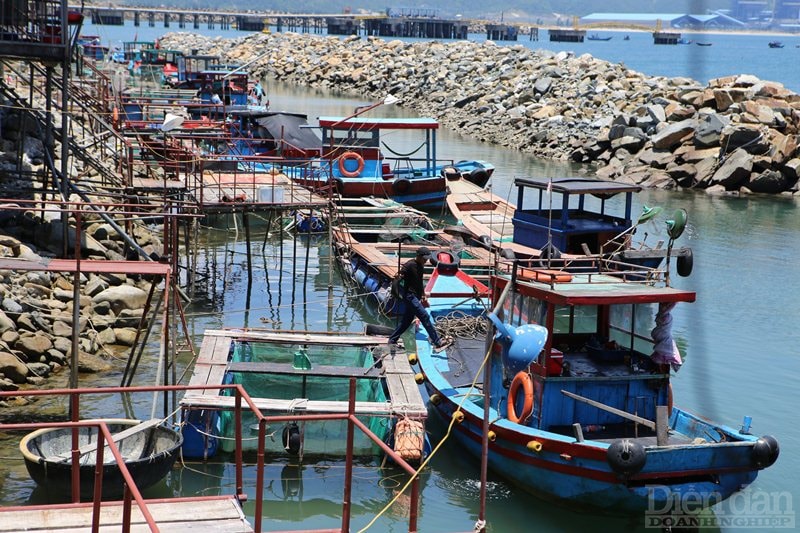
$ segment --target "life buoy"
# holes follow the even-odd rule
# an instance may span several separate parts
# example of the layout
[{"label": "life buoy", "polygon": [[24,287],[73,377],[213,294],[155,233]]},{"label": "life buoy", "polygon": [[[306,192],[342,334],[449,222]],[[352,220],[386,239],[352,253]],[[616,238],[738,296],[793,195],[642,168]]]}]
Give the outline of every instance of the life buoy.
[{"label": "life buoy", "polygon": [[[519,423],[529,418],[533,411],[534,394],[533,387],[533,382],[530,374],[524,371],[520,371],[515,376],[510,386],[507,404],[507,418],[514,423]],[[521,413],[517,416],[516,409],[516,399],[521,386],[524,394],[524,403]]]},{"label": "life buoy", "polygon": [[[344,153],[339,157],[338,164],[339,170],[342,175],[346,177],[357,177],[363,170],[365,165],[363,157],[355,152],[349,151]],[[356,163],[356,170],[347,170],[347,162],[353,159]]]},{"label": "life buoy", "polygon": [[392,184],[392,189],[395,194],[404,194],[408,192],[411,187],[411,183],[409,179],[403,178],[397,178]]}]

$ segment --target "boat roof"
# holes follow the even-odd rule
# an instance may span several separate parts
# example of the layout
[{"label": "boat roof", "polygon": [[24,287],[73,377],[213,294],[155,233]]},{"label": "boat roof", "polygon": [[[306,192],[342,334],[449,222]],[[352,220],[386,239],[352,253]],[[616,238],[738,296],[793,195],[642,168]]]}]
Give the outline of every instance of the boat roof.
[{"label": "boat roof", "polygon": [[[558,305],[586,305],[639,304],[669,302],[695,302],[696,292],[666,286],[662,286],[640,280],[629,280],[622,272],[615,275],[600,273],[576,273],[569,275],[569,281],[556,281],[552,283],[518,278],[517,285],[518,292],[536,297]],[[501,289],[509,281],[509,277],[497,277]]]},{"label": "boat roof", "polygon": [[340,129],[362,129],[366,130],[375,129],[408,129],[431,130],[440,128],[437,119],[423,117],[415,118],[365,118],[357,117],[353,118],[343,117],[322,116],[318,118],[319,126],[323,128]]},{"label": "boat roof", "polygon": [[322,146],[322,142],[308,126],[306,115],[297,113],[271,112],[259,116],[255,119],[258,125],[265,128],[274,139],[280,139],[292,146],[304,150],[321,150]]},{"label": "boat roof", "polygon": [[612,195],[622,192],[639,192],[642,190],[640,186],[633,184],[607,180],[601,180],[588,178],[570,177],[553,179],[545,177],[537,177],[535,178],[519,178],[514,181],[515,185],[519,187],[527,187],[544,190],[550,187],[553,192],[565,194],[589,194]]}]

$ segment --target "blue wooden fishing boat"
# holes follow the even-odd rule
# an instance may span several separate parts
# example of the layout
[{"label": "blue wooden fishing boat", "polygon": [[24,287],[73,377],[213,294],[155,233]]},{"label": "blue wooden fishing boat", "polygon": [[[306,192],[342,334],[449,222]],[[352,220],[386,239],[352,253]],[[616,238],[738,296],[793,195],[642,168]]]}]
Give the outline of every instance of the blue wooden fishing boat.
[{"label": "blue wooden fishing boat", "polygon": [[[436,132],[439,127],[438,121],[432,118],[373,118],[351,117],[319,117],[319,123],[322,133],[323,160],[327,162],[326,171],[303,179],[303,184],[314,187],[323,187],[332,181],[337,191],[342,197],[361,197],[372,196],[392,199],[410,206],[431,208],[443,205],[446,196],[449,182],[465,179],[483,186],[488,182],[494,170],[494,166],[482,160],[445,161],[438,158]],[[424,137],[421,143],[409,152],[390,147],[381,135],[388,131],[421,132]]]},{"label": "blue wooden fishing boat", "polygon": [[395,215],[396,224],[388,219],[383,225],[370,228],[360,228],[349,225],[334,225],[332,232],[339,266],[347,279],[351,280],[367,296],[366,303],[378,313],[387,316],[401,315],[405,309],[404,299],[398,299],[391,289],[393,279],[399,271],[403,263],[414,257],[417,248],[423,245],[434,249],[432,260],[435,275],[439,268],[454,268],[485,280],[492,263],[492,256],[483,247],[465,246],[462,240],[442,230],[431,227],[428,221],[411,212],[398,210]]},{"label": "blue wooden fishing boat", "polygon": [[[476,241],[508,258],[537,259],[594,255],[634,264],[655,267],[662,263],[667,254],[663,241],[648,244],[643,238],[635,239],[634,235],[640,225],[652,219],[663,210],[659,207],[644,207],[637,218],[633,219],[634,195],[642,190],[638,185],[614,181],[585,178],[566,177],[562,178],[519,178],[514,182],[517,187],[517,204],[509,203],[488,190],[484,190],[464,181],[451,184],[447,203],[452,214],[472,237]],[[689,276],[693,266],[692,248],[679,247],[669,251],[676,261],[678,275]],[[678,228],[682,231],[686,223],[685,213],[681,212],[672,217]]]},{"label": "blue wooden fishing boat", "polygon": [[[416,332],[417,361],[434,410],[452,424],[452,434],[470,454],[480,458],[485,444],[488,467],[511,481],[544,498],[569,502],[570,506],[626,514],[639,514],[654,509],[670,513],[707,507],[725,499],[755,480],[759,471],[774,464],[780,452],[774,437],[752,435],[748,416],[740,429],[713,422],[674,406],[669,375],[680,367],[681,357],[670,330],[674,306],[695,302],[696,293],[667,286],[663,271],[648,269],[640,275],[589,258],[572,260],[569,272],[563,262],[547,270],[520,268],[492,277],[493,312],[487,313],[496,330],[491,350],[483,340],[458,338],[445,352],[432,353],[425,329]],[[432,296],[430,312],[434,318],[460,311],[461,307]],[[486,374],[478,373],[485,358],[489,359]]]}]

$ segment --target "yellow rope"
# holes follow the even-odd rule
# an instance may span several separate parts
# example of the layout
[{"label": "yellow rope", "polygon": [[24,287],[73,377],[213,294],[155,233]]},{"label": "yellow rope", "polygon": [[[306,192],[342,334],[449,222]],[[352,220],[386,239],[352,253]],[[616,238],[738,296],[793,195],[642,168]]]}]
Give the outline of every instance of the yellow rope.
[{"label": "yellow rope", "polygon": [[[362,533],[371,527],[379,517],[383,515],[408,488],[434,456],[450,436],[452,428],[455,423],[455,417],[452,416],[445,435],[406,483],[397,493],[392,499],[364,528],[360,529],[358,533]],[[467,392],[462,399],[455,412],[459,412],[463,404],[471,395],[469,394],[475,387],[476,383],[484,368],[492,351],[490,346]]]}]

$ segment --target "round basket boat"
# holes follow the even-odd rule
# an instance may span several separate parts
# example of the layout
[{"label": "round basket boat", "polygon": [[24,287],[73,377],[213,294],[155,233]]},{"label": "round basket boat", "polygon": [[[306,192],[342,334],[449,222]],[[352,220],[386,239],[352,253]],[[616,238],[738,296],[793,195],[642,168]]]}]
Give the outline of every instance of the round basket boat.
[{"label": "round basket boat", "polygon": [[[171,470],[183,441],[180,433],[153,423],[127,419],[103,419],[115,440],[126,466],[139,490],[143,490],[159,482]],[[71,453],[73,428],[51,428],[37,430],[25,436],[19,444],[29,475],[38,484],[57,494],[69,494],[71,489]],[[78,427],[78,445],[81,451],[80,462],[80,486],[81,498],[90,500],[93,496],[98,432],[99,427]],[[106,447],[103,454],[103,472],[102,499],[122,498],[124,490],[124,479],[111,451]]]}]

